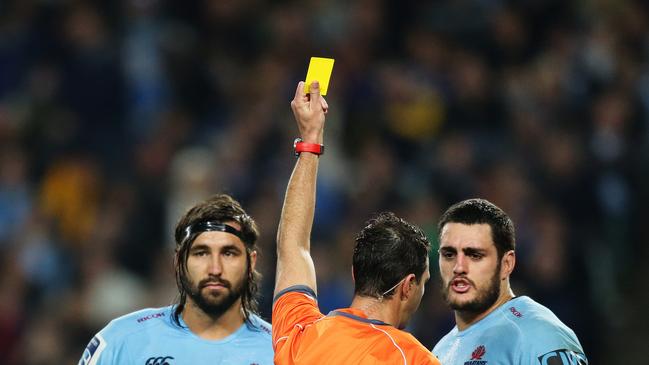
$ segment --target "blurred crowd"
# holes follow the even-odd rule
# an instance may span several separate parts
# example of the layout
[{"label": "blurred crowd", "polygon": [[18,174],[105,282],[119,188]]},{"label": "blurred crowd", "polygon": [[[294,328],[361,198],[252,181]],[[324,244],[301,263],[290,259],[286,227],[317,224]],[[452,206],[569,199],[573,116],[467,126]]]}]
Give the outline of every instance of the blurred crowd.
[{"label": "blurred crowd", "polygon": [[[0,2],[0,363],[10,365],[76,364],[89,339],[112,318],[143,307],[168,305],[175,300],[172,229],[186,208],[216,192],[232,193],[261,227],[262,315],[269,320],[274,272],[274,240],[284,192],[293,164],[292,143],[297,131],[289,106],[297,82],[304,78],[310,55],[337,59],[327,98],[330,108],[325,135],[326,153],[322,158],[313,246],[322,311],[349,305],[352,289],[350,269],[354,237],[370,214],[389,209],[423,227],[436,243],[436,222],[442,210],[458,200],[477,196],[489,199],[509,213],[517,227],[517,267],[512,277],[515,294],[528,295],[549,307],[577,333],[592,364],[645,362],[639,350],[649,339],[647,284],[649,227],[643,220],[649,197],[649,4],[639,0],[437,0],[322,0],[280,1],[246,0],[163,1],[159,0],[86,1],[68,0],[9,0]],[[451,312],[442,302],[437,281],[432,279],[419,311],[409,328],[429,349],[454,325]],[[431,252],[431,277],[436,278],[437,252]]]}]

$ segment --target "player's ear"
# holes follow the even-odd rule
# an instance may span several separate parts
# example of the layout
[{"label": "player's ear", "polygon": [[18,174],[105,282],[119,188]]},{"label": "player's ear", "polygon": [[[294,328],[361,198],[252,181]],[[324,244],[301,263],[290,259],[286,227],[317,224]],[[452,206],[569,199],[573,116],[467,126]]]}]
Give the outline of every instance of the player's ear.
[{"label": "player's ear", "polygon": [[256,250],[252,250],[250,253],[250,267],[251,271],[254,271],[256,266],[257,258],[258,255]]},{"label": "player's ear", "polygon": [[351,270],[352,282],[355,283],[354,270],[353,266],[352,264]]},{"label": "player's ear", "polygon": [[516,259],[514,250],[510,250],[505,253],[501,261],[501,280],[504,279],[508,278],[511,274],[512,273],[515,266]]}]

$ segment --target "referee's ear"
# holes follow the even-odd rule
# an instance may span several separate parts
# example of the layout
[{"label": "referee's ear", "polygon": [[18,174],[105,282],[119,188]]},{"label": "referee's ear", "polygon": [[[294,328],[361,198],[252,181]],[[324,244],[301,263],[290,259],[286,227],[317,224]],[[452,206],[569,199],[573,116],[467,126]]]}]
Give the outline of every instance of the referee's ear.
[{"label": "referee's ear", "polygon": [[417,280],[415,274],[408,274],[400,285],[400,289],[399,291],[401,295],[401,300],[408,300],[412,296],[415,291],[417,287]]}]

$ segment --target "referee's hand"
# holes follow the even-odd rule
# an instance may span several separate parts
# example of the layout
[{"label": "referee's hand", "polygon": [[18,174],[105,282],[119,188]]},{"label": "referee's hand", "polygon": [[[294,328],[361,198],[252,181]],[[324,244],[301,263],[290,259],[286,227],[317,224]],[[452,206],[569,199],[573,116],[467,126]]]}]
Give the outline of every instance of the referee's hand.
[{"label": "referee's hand", "polygon": [[300,135],[303,141],[307,143],[312,143],[323,144],[323,135],[325,116],[328,110],[328,105],[326,101],[320,94],[320,90],[318,81],[312,81],[310,88],[310,94],[306,95],[304,91],[305,85],[304,81],[300,81],[297,86],[295,96],[291,103],[291,107],[297,122]]}]

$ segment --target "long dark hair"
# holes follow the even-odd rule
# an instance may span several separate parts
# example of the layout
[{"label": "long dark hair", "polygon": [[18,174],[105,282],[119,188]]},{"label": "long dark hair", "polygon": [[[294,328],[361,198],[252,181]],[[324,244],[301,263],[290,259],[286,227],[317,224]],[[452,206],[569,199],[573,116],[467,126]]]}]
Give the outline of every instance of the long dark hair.
[{"label": "long dark hair", "polygon": [[241,238],[246,248],[247,268],[247,279],[244,283],[241,295],[241,304],[244,320],[249,323],[251,314],[258,312],[258,303],[259,283],[261,276],[251,265],[251,253],[257,250],[256,244],[259,234],[256,224],[252,218],[246,214],[239,202],[226,194],[217,194],[191,208],[178,222],[175,229],[175,258],[174,262],[176,283],[179,291],[178,303],[172,319],[180,326],[179,317],[185,306],[187,299],[187,293],[184,283],[187,279],[187,260],[190,249],[194,241],[201,232],[192,232],[188,229],[197,223],[210,221],[224,223],[230,221],[238,223],[241,227]]}]

